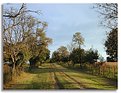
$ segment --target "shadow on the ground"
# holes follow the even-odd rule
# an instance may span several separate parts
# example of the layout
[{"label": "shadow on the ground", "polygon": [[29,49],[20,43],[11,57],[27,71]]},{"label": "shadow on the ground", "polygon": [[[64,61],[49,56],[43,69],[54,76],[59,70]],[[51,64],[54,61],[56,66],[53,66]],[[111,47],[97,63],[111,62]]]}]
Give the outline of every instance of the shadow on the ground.
[{"label": "shadow on the ground", "polygon": [[[69,83],[71,82],[66,83],[68,82],[64,83],[66,82],[61,83],[63,86],[63,87],[53,88],[51,87],[54,86],[53,84],[49,82],[50,83],[44,82],[38,82],[34,81],[29,84],[16,84],[12,86],[14,87],[10,88],[7,88],[7,90],[29,90],[27,89],[32,90],[30,89],[35,90],[62,90],[60,89],[64,90],[68,89],[69,90],[76,90],[74,89],[79,90],[116,90],[114,89],[108,89],[112,87],[111,86],[105,85],[102,84],[103,88],[94,87],[94,86],[86,87],[82,88],[70,87],[64,87],[66,85],[66,86],[69,85],[74,84],[78,84],[76,83]],[[85,83],[85,85],[88,85],[93,83]],[[93,84],[96,86],[99,86],[101,85],[99,84]]]},{"label": "shadow on the ground", "polygon": [[58,68],[60,69],[56,68],[37,68],[29,69],[29,67],[26,71],[26,72],[34,74],[46,73],[53,72],[63,72],[61,71],[66,72],[70,72],[70,70],[66,69],[62,69]]},{"label": "shadow on the ground", "polygon": [[[101,76],[95,75],[94,75],[91,73],[86,73],[88,72],[83,69],[77,68],[72,68],[64,67],[70,70],[72,70],[76,73],[81,73],[90,75],[88,78],[87,76],[85,77],[85,74],[83,77],[82,75],[81,78],[85,78],[91,80],[98,83],[98,81],[99,83],[101,79],[104,83],[104,80],[106,84],[99,84],[102,85],[106,86],[104,85],[111,86],[109,85],[114,86],[117,88],[118,88],[118,80],[117,79],[113,79]],[[76,77],[80,77],[81,76],[76,76]],[[97,77],[99,78],[96,78]]]},{"label": "shadow on the ground", "polygon": [[[98,79],[95,78],[99,76],[90,75],[88,78],[86,75],[86,78],[84,74],[84,76],[80,76],[80,75],[75,76],[71,75],[73,76],[69,75],[72,77],[76,78],[77,77],[81,78],[85,78],[89,80],[91,80],[95,82],[97,82],[97,83],[93,85],[97,86],[101,86],[108,87],[115,86],[117,89],[117,81],[112,81],[111,79],[103,78],[99,77],[101,78]],[[48,68],[44,67],[46,68],[38,68],[30,69],[26,70],[26,72],[34,74],[48,73],[53,72],[53,73],[58,72],[72,72],[72,70],[63,68]],[[34,83],[35,87],[36,90],[36,87],[38,87],[38,89],[41,85],[40,83],[36,82],[32,82],[32,86]],[[82,72],[80,73],[87,74],[85,72],[81,71],[74,70],[75,74],[77,71],[77,73]],[[43,85],[46,86],[46,85],[47,84],[48,87],[49,83],[48,85],[46,82],[42,82],[42,86]],[[100,79],[104,82],[106,83],[104,84],[98,83],[99,81],[100,83]],[[90,87],[92,86],[88,87],[89,88],[86,87],[85,89],[96,89],[92,87],[92,88]],[[64,89],[62,85],[62,88],[58,88],[60,89]],[[86,83],[88,85],[92,83]],[[58,82],[60,81],[56,80],[58,84]],[[44,89],[43,86],[42,89]],[[60,82],[59,84],[61,84]],[[48,89],[50,88],[46,88]],[[88,74],[89,76],[89,73]]]}]

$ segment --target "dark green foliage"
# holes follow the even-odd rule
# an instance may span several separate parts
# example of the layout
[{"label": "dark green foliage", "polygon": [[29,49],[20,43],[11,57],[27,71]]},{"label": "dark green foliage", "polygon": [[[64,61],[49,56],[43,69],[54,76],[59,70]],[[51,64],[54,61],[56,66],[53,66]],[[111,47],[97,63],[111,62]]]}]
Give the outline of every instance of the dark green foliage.
[{"label": "dark green foliage", "polygon": [[107,41],[106,39],[104,46],[105,44],[105,47],[107,55],[109,55],[109,58],[108,56],[107,61],[113,61],[117,62],[118,58],[118,54],[117,56],[118,52],[118,29],[116,29],[118,28],[114,29],[107,34]]},{"label": "dark green foliage", "polygon": [[56,62],[60,61],[60,57],[58,52],[56,51],[54,51],[52,55],[52,57],[51,61]]},{"label": "dark green foliage", "polygon": [[59,54],[60,60],[60,61],[65,62],[67,62],[68,61],[69,53],[66,47],[64,46],[60,46],[62,47],[58,48],[58,50],[57,50]]},{"label": "dark green foliage", "polygon": [[30,61],[30,66],[31,68],[35,68],[37,63],[39,59],[39,57],[38,56],[30,58],[29,63]]},{"label": "dark green foliage", "polygon": [[31,57],[29,61],[30,63],[30,68],[34,68],[39,66],[43,64],[42,63],[49,59],[50,55],[49,57],[50,54],[50,51],[47,49],[45,49],[42,51],[36,56]]},{"label": "dark green foliage", "polygon": [[74,49],[70,55],[70,59],[73,63],[73,65],[77,63],[80,63],[80,67],[81,65],[81,64],[86,62],[91,63],[93,63],[97,61],[98,57],[99,57],[98,52],[97,50],[93,50],[92,48],[87,51],[84,50],[84,49],[76,48],[78,49]]},{"label": "dark green foliage", "polygon": [[17,66],[21,65],[24,61],[23,62],[24,58],[24,54],[21,52],[20,51],[17,55],[18,58],[16,62],[16,66]]},{"label": "dark green foliage", "polygon": [[66,47],[65,46],[61,46],[61,47],[56,50],[58,51],[54,51],[52,55],[52,59],[54,62],[58,62],[62,61],[63,62],[67,62],[69,59],[69,53]]},{"label": "dark green foliage", "polygon": [[84,59],[84,49],[76,48],[78,49],[73,49],[72,53],[70,55],[70,60],[72,60],[74,66],[76,63],[80,63],[80,66],[82,62],[83,64],[84,60],[83,57]]},{"label": "dark green foliage", "polygon": [[84,58],[85,62],[93,63],[98,61],[97,60],[99,56],[98,51],[97,50],[93,50],[91,47],[89,50],[85,52],[85,57]]},{"label": "dark green foliage", "polygon": [[68,62],[69,60],[69,56],[63,56],[61,59],[62,62]]}]

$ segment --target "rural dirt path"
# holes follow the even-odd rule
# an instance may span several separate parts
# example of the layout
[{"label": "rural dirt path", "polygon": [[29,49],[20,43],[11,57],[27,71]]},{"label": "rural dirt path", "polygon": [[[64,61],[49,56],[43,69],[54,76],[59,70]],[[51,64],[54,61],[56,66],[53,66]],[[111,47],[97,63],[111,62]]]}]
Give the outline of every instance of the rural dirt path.
[{"label": "rural dirt path", "polygon": [[104,78],[97,76],[92,75],[84,73],[84,72],[68,69],[61,66],[55,63],[46,63],[42,65],[42,67],[35,69],[34,69],[30,71],[25,73],[20,78],[16,79],[16,82],[11,83],[11,85],[7,88],[5,89],[39,89],[43,90],[50,89],[95,89],[102,90],[100,89],[107,90],[113,90],[117,89],[117,82],[111,80],[106,78]]}]

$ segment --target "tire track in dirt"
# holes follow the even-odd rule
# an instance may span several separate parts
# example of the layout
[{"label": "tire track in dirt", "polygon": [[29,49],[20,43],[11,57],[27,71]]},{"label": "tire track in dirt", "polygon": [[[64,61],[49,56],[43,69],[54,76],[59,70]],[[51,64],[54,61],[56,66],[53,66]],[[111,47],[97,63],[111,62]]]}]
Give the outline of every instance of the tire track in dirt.
[{"label": "tire track in dirt", "polygon": [[[63,71],[60,71],[59,74],[63,75],[65,78],[70,79],[75,82],[75,83],[79,85],[80,89],[85,89],[87,87],[81,83],[71,76],[67,74]],[[56,64],[51,64],[55,67],[53,68],[58,68],[54,65]]]},{"label": "tire track in dirt", "polygon": [[63,84],[61,84],[57,77],[56,72],[55,74],[55,70],[56,70],[52,64],[50,65],[53,70],[53,72],[51,72],[51,71],[49,72],[54,74],[50,76],[52,76],[53,79],[54,77],[54,85],[55,89],[64,89],[64,88]]},{"label": "tire track in dirt", "polygon": [[[52,84],[50,85],[53,85],[54,90],[55,88],[55,81],[54,77],[53,79],[54,75],[50,70],[49,72],[50,76],[50,80],[52,80]],[[51,68],[50,67],[50,69],[51,69]]]}]

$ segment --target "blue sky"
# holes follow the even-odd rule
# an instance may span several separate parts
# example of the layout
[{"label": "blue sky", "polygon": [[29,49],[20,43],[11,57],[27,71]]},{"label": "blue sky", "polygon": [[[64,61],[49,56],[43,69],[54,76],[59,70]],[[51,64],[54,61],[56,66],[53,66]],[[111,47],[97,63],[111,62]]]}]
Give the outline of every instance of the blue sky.
[{"label": "blue sky", "polygon": [[81,3],[79,4],[27,4],[27,8],[33,10],[41,10],[42,14],[40,15],[33,15],[36,17],[42,20],[47,22],[48,23],[48,27],[46,31],[47,36],[53,39],[53,44],[49,45],[49,49],[51,50],[51,53],[61,46],[67,46],[71,41],[74,33],[79,32],[81,33],[85,40],[84,45],[86,45],[82,47],[85,49],[88,49],[92,47],[92,45],[94,49],[97,49],[100,54],[104,57],[106,57],[106,53],[104,49],[104,45],[103,44],[106,37],[106,31],[109,31],[105,28],[101,26],[100,27],[100,22],[99,13],[97,13],[93,8],[92,10],[93,4],[85,4]]}]

